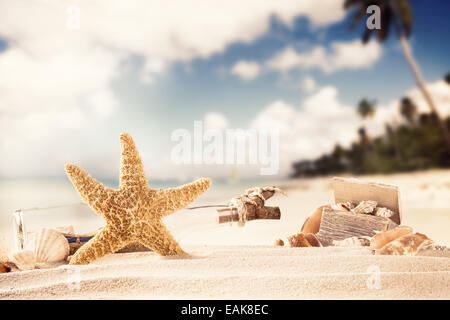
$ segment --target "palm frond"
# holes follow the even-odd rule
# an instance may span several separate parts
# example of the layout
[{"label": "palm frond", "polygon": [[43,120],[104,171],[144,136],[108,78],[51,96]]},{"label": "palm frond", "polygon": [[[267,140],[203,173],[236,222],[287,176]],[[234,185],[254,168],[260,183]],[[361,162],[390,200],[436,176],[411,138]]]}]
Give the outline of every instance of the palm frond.
[{"label": "palm frond", "polygon": [[369,41],[372,35],[373,33],[374,35],[375,29],[368,29],[366,28],[363,34],[362,38],[362,42],[365,44]]},{"label": "palm frond", "polygon": [[344,8],[347,9],[348,9],[353,6],[360,5],[362,4],[360,3],[365,1],[364,0],[360,1],[362,0],[345,0],[344,4]]},{"label": "palm frond", "polygon": [[392,21],[393,15],[392,17],[392,12],[389,6],[384,6],[381,10],[381,29],[377,30],[377,37],[380,42],[382,42],[387,39],[390,29],[390,25]]},{"label": "palm frond", "polygon": [[352,20],[350,24],[350,29],[354,29],[360,20],[365,16],[366,12],[366,8],[363,6],[361,6],[356,12],[352,19]]},{"label": "palm frond", "polygon": [[411,33],[413,21],[412,9],[410,4],[408,0],[398,0],[398,5],[400,17],[402,22],[402,26],[404,30],[406,37],[409,37]]}]

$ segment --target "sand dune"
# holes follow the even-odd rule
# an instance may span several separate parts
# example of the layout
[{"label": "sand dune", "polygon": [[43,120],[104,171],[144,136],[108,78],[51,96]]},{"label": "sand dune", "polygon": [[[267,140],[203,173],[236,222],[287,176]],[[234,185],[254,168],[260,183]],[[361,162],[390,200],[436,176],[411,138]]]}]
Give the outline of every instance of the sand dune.
[{"label": "sand dune", "polygon": [[269,299],[409,299],[450,299],[450,257],[417,257],[373,256],[366,248],[288,248],[261,246],[196,246],[186,248],[192,256],[163,258],[151,253],[116,254],[105,257],[88,266],[62,266],[52,269],[45,269],[6,274],[1,276],[0,287],[0,298],[5,299],[99,299],[114,298],[137,299],[163,299],[167,298],[186,299],[234,298]]},{"label": "sand dune", "polygon": [[[226,224],[219,226],[214,222],[215,209],[207,209],[179,212],[166,218],[165,223],[191,256],[166,258],[160,257],[151,252],[108,255],[87,266],[73,266],[63,265],[48,269],[0,274],[0,299],[107,299],[111,298],[138,299],[197,299],[232,298],[257,299],[450,299],[450,254],[446,252],[426,252],[419,256],[374,256],[367,248],[290,248],[273,246],[274,240],[297,233],[305,219],[315,207],[333,202],[330,177],[324,178],[293,180],[280,182],[288,189],[289,197],[275,196],[267,204],[280,206],[282,217],[279,221],[249,221],[244,228]],[[435,170],[426,172],[381,176],[361,177],[366,180],[398,185],[401,191],[404,211],[404,224],[412,226],[416,231],[427,234],[438,245],[450,246],[448,231],[450,224],[450,170]],[[230,189],[227,194],[210,191],[195,204],[221,203],[243,191],[242,186],[234,191]]]}]

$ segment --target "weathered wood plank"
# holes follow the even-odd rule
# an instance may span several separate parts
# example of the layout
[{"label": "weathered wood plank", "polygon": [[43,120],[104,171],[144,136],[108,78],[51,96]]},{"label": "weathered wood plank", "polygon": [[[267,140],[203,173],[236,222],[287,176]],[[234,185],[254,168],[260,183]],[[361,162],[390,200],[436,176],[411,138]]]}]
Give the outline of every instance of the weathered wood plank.
[{"label": "weathered wood plank", "polygon": [[367,182],[352,178],[346,178],[334,177],[332,183],[334,193],[335,203],[342,203],[349,202],[358,203],[364,200],[373,200],[377,201],[379,207],[385,207],[393,211],[396,215],[391,218],[396,224],[401,224],[402,214],[400,197],[400,193],[398,187],[379,183]]},{"label": "weathered wood plank", "polygon": [[371,237],[376,234],[376,231],[385,231],[393,228],[397,226],[391,219],[382,217],[375,216],[368,214],[358,214],[347,211],[339,211],[327,208],[323,208],[322,217],[319,231],[317,235],[323,246],[331,246],[334,240],[341,240],[355,236],[360,237],[365,236],[369,236]]}]

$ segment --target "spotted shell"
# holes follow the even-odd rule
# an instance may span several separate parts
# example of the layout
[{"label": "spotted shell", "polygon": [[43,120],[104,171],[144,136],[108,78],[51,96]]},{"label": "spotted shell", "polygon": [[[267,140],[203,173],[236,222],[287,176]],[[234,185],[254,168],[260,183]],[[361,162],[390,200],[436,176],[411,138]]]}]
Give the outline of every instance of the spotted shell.
[{"label": "spotted shell", "polygon": [[59,232],[53,229],[46,229],[44,228],[30,234],[25,244],[25,249],[33,251],[37,263],[38,262],[55,262],[65,260],[68,256],[70,251],[69,244],[66,238]]},{"label": "spotted shell", "polygon": [[288,242],[289,240],[290,247],[312,247],[312,245],[308,242],[303,233],[299,233],[292,236],[288,237]]},{"label": "spotted shell", "polygon": [[35,264],[36,264],[34,252],[30,250],[22,250],[20,251],[12,252],[7,256],[9,257],[9,261],[14,263],[17,267],[18,269],[23,270],[31,270],[35,268]]},{"label": "spotted shell", "polygon": [[380,249],[376,250],[376,254],[383,255],[414,255],[422,248],[429,246],[434,242],[425,235],[420,233],[415,233],[413,234],[409,234],[390,242]]}]

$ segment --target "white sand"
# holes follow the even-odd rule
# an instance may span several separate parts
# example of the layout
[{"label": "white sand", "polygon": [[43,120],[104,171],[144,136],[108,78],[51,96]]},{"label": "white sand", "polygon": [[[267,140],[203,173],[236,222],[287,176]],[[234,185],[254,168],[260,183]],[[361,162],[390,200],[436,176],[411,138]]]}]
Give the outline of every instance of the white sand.
[{"label": "white sand", "polygon": [[[279,205],[282,213],[281,221],[251,221],[243,228],[226,225],[218,227],[214,222],[214,209],[180,212],[166,218],[166,224],[185,250],[194,256],[190,258],[183,257],[163,258],[151,253],[116,254],[105,257],[88,266],[61,266],[57,268],[0,274],[0,299],[29,299],[146,298],[157,299],[178,298],[193,299],[197,298],[290,299],[450,299],[450,256],[442,257],[417,256],[413,257],[383,256],[374,256],[365,248],[282,248],[273,246],[274,240],[297,233],[305,219],[316,206],[332,202],[331,178],[319,178],[283,182],[289,193],[289,198],[278,196],[270,200],[268,205]],[[450,170],[434,170],[419,173],[364,177],[365,180],[394,184],[400,187],[404,212],[404,224],[412,226],[416,231],[427,234],[436,244],[450,246]],[[218,196],[216,192],[202,196],[196,204],[224,202],[230,197],[244,191],[240,189],[230,194]]]},{"label": "white sand", "polygon": [[[146,299],[198,299],[202,298],[303,299],[450,299],[450,258],[374,256],[365,248],[290,248],[255,246],[210,246],[185,248],[193,255],[189,258],[183,257],[162,258],[152,253],[115,254],[103,258],[88,266],[61,266],[54,269],[37,270],[1,275],[0,280],[0,298],[5,299],[101,299],[105,298]],[[377,277],[380,281],[377,290]]]}]

